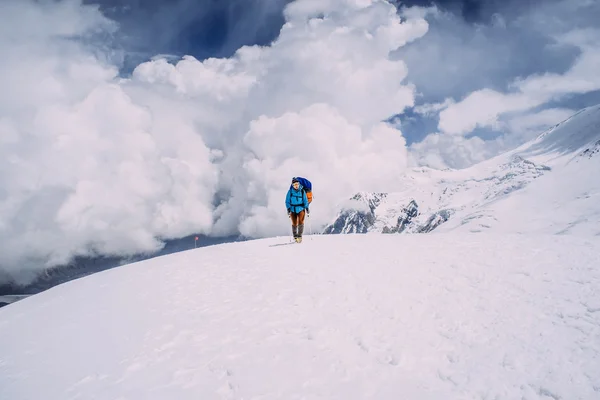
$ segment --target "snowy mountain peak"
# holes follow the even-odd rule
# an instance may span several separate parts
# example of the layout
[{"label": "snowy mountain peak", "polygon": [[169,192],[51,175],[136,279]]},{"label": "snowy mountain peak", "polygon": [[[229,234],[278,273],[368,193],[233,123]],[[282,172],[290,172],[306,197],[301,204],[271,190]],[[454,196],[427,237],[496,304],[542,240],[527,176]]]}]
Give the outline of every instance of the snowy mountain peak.
[{"label": "snowy mountain peak", "polygon": [[574,153],[582,152],[591,147],[594,147],[600,140],[600,104],[595,106],[585,108],[579,111],[569,118],[544,132],[534,140],[522,146],[517,150],[525,157],[533,157],[543,155],[550,155],[556,158]]},{"label": "snowy mountain peak", "polygon": [[377,193],[363,192],[359,192],[352,197],[351,200],[367,205],[370,210],[374,210],[381,202],[387,195],[387,193]]},{"label": "snowy mountain peak", "polygon": [[[510,232],[544,228],[546,233],[557,233],[576,225],[580,229],[596,231],[600,234],[600,183],[596,176],[600,150],[600,105],[584,109],[546,131],[533,140],[513,150],[463,170],[434,170],[427,168],[413,169],[400,178],[405,188],[399,192],[383,194],[360,193],[352,197],[361,207],[343,207],[334,222],[325,229],[324,233],[427,233],[436,230],[464,229],[474,232],[499,228]],[[597,199],[595,204],[580,204],[577,199]],[[571,161],[590,159],[591,163],[576,164]],[[524,222],[532,219],[545,222],[528,225]],[[560,203],[564,208],[559,213],[554,210]]]}]

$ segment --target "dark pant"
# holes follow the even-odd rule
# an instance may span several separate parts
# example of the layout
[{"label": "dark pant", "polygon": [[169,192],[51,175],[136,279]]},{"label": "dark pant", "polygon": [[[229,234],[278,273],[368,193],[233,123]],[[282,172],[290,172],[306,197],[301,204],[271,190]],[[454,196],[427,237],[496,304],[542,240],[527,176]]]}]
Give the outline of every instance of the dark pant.
[{"label": "dark pant", "polygon": [[291,212],[290,216],[292,221],[292,228],[293,236],[296,237],[302,237],[304,227],[305,211],[306,210],[303,210],[298,213]]}]

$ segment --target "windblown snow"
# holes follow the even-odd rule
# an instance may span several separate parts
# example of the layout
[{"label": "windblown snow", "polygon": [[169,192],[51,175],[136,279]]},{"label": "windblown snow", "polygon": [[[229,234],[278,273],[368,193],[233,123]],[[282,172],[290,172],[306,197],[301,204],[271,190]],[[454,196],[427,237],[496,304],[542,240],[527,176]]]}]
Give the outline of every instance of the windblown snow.
[{"label": "windblown snow", "polygon": [[553,235],[434,234],[426,235],[319,235],[306,238],[303,244],[289,244],[289,238],[274,238],[208,247],[147,260],[63,284],[0,310],[0,398],[13,400],[120,399],[204,399],[599,399],[600,387],[600,238]]}]

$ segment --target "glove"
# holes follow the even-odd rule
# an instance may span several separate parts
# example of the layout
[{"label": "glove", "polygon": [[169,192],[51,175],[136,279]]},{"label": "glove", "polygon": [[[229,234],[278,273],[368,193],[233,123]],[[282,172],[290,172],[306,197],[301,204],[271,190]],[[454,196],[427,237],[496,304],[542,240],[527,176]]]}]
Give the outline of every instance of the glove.
[{"label": "glove", "polygon": [[309,216],[310,212],[309,208],[307,208],[306,211],[307,216]]},{"label": "glove", "polygon": [[292,216],[291,215],[291,211],[292,210],[288,209],[287,210],[288,217]]}]

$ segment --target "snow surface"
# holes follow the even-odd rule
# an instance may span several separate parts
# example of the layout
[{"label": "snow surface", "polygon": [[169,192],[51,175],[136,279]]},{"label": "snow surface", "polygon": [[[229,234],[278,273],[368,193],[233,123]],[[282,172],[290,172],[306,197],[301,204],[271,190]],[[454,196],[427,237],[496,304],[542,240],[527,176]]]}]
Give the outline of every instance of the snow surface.
[{"label": "snow surface", "polygon": [[453,234],[410,235],[319,235],[306,238],[303,244],[288,244],[289,238],[274,238],[206,247],[139,262],[72,281],[0,309],[0,399],[14,400],[247,399],[600,399],[600,238],[564,235]]}]

